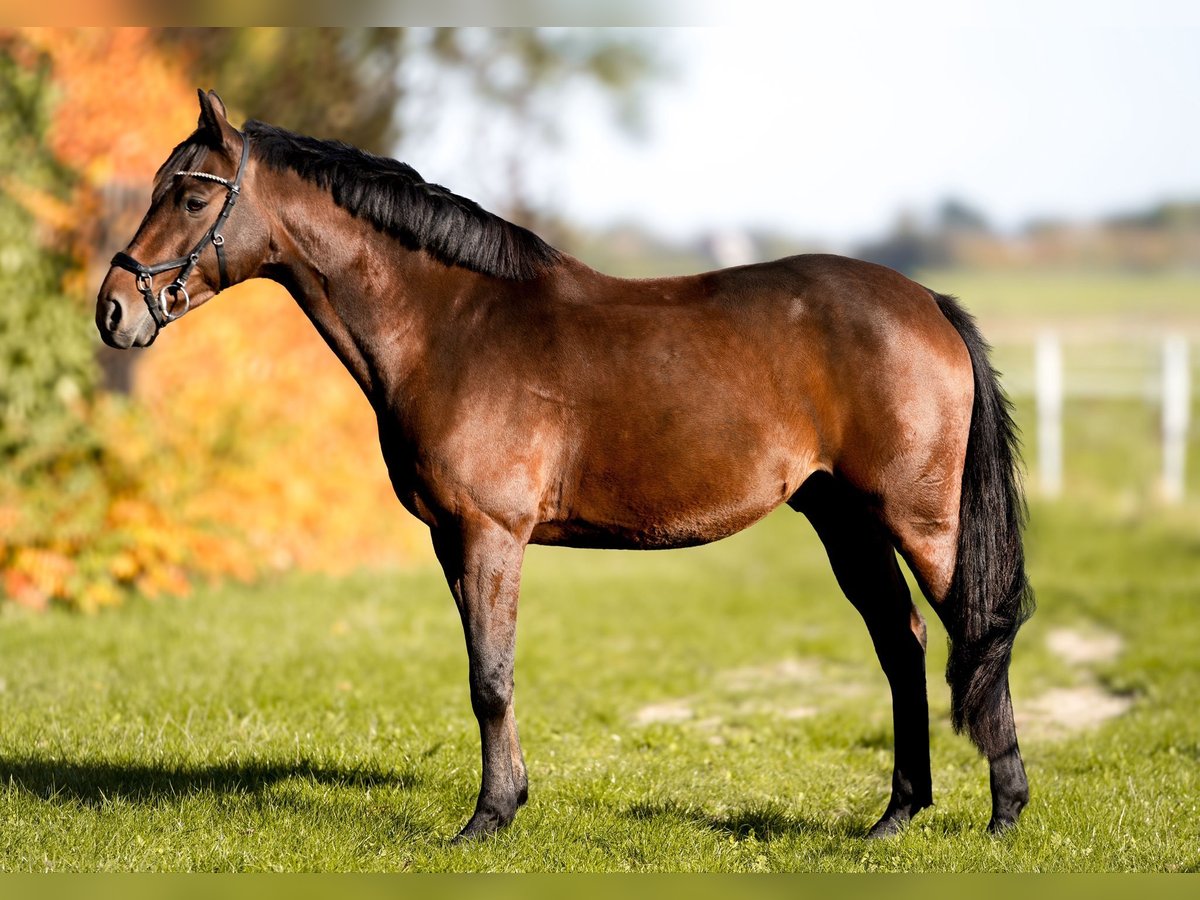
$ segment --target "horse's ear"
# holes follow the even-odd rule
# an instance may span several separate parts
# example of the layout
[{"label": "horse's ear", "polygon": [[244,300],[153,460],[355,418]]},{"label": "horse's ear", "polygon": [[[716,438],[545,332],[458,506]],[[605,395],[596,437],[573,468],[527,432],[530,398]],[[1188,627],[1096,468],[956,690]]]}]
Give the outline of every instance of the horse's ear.
[{"label": "horse's ear", "polygon": [[227,118],[227,112],[224,104],[215,91],[206,92],[202,88],[198,92],[200,107],[200,113],[198,121],[199,130],[208,134],[217,145],[224,144],[234,131]]}]

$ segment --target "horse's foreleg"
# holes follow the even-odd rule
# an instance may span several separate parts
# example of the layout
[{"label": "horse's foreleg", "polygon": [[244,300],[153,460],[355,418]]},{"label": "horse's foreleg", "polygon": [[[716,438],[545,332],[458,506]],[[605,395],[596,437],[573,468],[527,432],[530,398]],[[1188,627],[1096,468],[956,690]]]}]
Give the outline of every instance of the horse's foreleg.
[{"label": "horse's foreleg", "polygon": [[809,518],[825,546],[839,586],[864,619],[892,693],[895,754],[891,797],[885,813],[869,831],[869,837],[884,837],[898,832],[920,810],[932,805],[932,795],[925,668],[925,623],[913,604],[889,535],[859,496],[829,476],[817,475],[804,485],[791,502]]},{"label": "horse's foreleg", "polygon": [[509,824],[527,797],[527,777],[512,704],[514,683],[513,674],[519,581],[525,543],[491,522],[469,523],[451,533],[444,529],[434,532],[434,544],[461,615],[468,652],[471,703],[480,728],[482,756],[482,781],[475,812],[455,841],[489,834]]}]

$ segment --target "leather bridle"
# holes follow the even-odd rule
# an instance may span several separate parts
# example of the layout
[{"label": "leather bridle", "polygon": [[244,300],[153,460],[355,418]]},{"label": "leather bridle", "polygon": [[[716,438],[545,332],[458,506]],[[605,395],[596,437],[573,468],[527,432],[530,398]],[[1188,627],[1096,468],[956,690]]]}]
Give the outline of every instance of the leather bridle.
[{"label": "leather bridle", "polygon": [[[224,241],[222,230],[239,196],[249,154],[249,140],[246,134],[238,132],[242,139],[242,151],[238,169],[232,181],[210,173],[195,171],[176,171],[173,176],[194,177],[214,181],[225,186],[227,193],[223,207],[212,225],[187,255],[151,265],[144,265],[125,252],[117,252],[110,264],[135,273],[138,287],[156,324],[160,329],[188,312],[190,308],[190,297],[185,286],[207,244],[213,244],[217,255],[220,284],[218,291],[225,289],[229,284],[223,247]],[[155,294],[153,287],[153,277],[157,274],[176,269],[181,270],[176,278]],[[183,308],[173,313],[172,308],[178,309],[180,299]]]}]

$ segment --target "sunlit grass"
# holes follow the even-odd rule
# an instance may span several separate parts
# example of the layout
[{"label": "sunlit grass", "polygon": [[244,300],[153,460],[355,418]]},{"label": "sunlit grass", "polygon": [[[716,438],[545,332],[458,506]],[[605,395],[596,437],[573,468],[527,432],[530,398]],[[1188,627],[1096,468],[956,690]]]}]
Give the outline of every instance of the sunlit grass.
[{"label": "sunlit grass", "polygon": [[[518,661],[518,708],[532,781],[530,802],[511,829],[482,844],[451,848],[446,841],[469,815],[478,778],[477,735],[467,699],[463,642],[453,604],[435,570],[334,579],[292,576],[266,585],[203,591],[189,601],[137,604],[92,618],[7,612],[0,623],[0,866],[6,869],[369,870],[1178,870],[1200,866],[1196,807],[1200,793],[1200,730],[1193,708],[1200,691],[1200,621],[1195,606],[1200,530],[1186,521],[1159,524],[1153,507],[1112,517],[1038,505],[1028,545],[1042,608],[1019,639],[1012,683],[1019,707],[1051,688],[1094,682],[1135,702],[1127,715],[1065,738],[1031,726],[1022,738],[1035,798],[1014,835],[994,841],[983,834],[989,810],[985,765],[948,726],[942,633],[931,617],[930,685],[936,803],[898,840],[868,844],[861,835],[887,801],[891,732],[886,686],[859,618],[838,593],[818,543],[804,519],[785,510],[740,536],[705,549],[648,554],[531,549],[526,567]],[[1045,640],[1055,628],[1100,629],[1125,641],[1118,659],[1079,667],[1054,656]]]},{"label": "sunlit grass", "polygon": [[1111,335],[1113,323],[1122,324],[1128,329],[1179,322],[1195,323],[1200,312],[1200,273],[1193,271],[1144,271],[1096,268],[1092,269],[1018,269],[1012,270],[962,269],[920,271],[916,279],[934,290],[956,295],[986,323],[1009,329],[1020,326],[1036,327],[1057,322],[1073,329],[1102,329]]}]

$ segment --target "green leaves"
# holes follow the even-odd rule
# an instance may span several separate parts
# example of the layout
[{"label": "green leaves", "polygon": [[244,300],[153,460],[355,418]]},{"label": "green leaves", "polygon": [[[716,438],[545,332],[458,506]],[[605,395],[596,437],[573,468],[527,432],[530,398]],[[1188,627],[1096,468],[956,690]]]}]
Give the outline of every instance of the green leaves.
[{"label": "green leaves", "polygon": [[60,235],[41,223],[27,205],[27,196],[39,194],[63,197],[72,179],[54,159],[44,140],[49,118],[50,88],[46,63],[36,56],[22,60],[15,38],[0,44],[0,92],[7,113],[0,117],[0,156],[6,160],[6,174],[0,181],[0,460],[10,477],[26,478],[53,465],[58,456],[74,453],[88,443],[78,409],[97,385],[89,316],[82,303],[65,292],[62,280],[77,266]]}]

